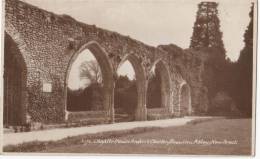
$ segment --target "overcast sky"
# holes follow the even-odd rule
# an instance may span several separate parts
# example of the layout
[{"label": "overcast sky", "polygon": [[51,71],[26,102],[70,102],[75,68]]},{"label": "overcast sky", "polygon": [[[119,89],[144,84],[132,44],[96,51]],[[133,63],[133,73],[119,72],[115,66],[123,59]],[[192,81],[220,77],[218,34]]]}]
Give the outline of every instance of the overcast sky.
[{"label": "overcast sky", "polygon": [[[115,31],[141,41],[149,45],[156,46],[162,44],[166,44],[173,43],[183,48],[189,48],[190,40],[192,33],[192,29],[196,17],[197,5],[201,0],[22,0],[39,7],[59,14],[67,14],[80,21],[90,24],[94,24],[99,27]],[[244,47],[243,38],[244,32],[249,22],[249,14],[251,2],[250,0],[220,0],[219,3],[219,14],[221,29],[223,33],[223,40],[227,51],[227,55],[232,61],[237,60],[240,50]]]},{"label": "overcast sky", "polygon": [[[172,43],[184,48],[188,48],[190,43],[190,39],[192,35],[197,9],[197,4],[202,0],[22,0],[52,12],[60,14],[67,14],[78,20],[88,24],[93,24],[99,27],[118,32],[124,35],[128,35],[133,38],[153,46],[157,46],[161,44],[168,44]],[[219,5],[218,9],[221,28],[220,28],[223,33],[223,40],[227,52],[227,56],[233,61],[237,60],[241,49],[244,47],[243,36],[245,30],[249,23],[249,13],[251,4],[251,0],[218,0]],[[120,72],[133,76],[132,69],[128,64],[124,65]],[[82,60],[77,61],[81,64]]]}]

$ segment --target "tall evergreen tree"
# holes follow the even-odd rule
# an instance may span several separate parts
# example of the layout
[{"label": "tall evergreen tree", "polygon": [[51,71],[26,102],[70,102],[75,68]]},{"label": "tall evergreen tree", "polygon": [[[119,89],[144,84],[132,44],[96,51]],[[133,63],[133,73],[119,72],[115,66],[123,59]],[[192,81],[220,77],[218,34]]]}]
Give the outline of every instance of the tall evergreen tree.
[{"label": "tall evergreen tree", "polygon": [[254,9],[254,5],[252,4],[250,13],[249,14],[250,18],[250,22],[244,35],[244,40],[245,46],[241,52],[240,51],[240,56],[237,62],[237,66],[239,77],[238,75],[239,80],[237,84],[239,90],[238,91],[238,97],[237,95],[238,102],[240,106],[240,109],[248,115],[251,116],[252,110],[252,86],[253,66],[253,23]]},{"label": "tall evergreen tree", "polygon": [[220,22],[218,17],[218,13],[217,6],[218,8],[218,3],[214,2],[202,2],[198,4],[198,8],[196,20],[194,24],[193,30],[193,34],[191,38],[190,48],[198,49],[205,48],[215,48],[224,55],[225,55],[225,51],[224,46],[222,39],[222,33],[220,30]]}]

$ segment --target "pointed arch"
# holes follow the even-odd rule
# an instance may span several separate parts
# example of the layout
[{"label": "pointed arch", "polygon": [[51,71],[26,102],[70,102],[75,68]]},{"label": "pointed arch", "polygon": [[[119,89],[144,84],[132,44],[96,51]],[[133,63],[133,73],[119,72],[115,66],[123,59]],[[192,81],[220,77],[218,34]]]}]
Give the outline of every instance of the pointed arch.
[{"label": "pointed arch", "polygon": [[180,87],[179,92],[179,113],[181,116],[190,115],[191,115],[192,112],[191,99],[190,86],[185,82],[183,82]]},{"label": "pointed arch", "polygon": [[171,109],[170,99],[171,89],[171,79],[170,75],[169,70],[166,64],[160,59],[161,60],[156,61],[154,64],[154,66],[158,68],[160,76],[161,76],[161,90],[162,102],[161,100],[162,107],[170,111]]},{"label": "pointed arch", "polygon": [[73,63],[77,58],[80,53],[87,49],[93,54],[97,61],[101,69],[101,71],[103,82],[104,101],[104,105],[106,113],[109,117],[111,122],[115,121],[114,120],[114,100],[113,96],[114,92],[114,86],[113,71],[112,66],[107,55],[107,54],[103,48],[97,42],[93,41],[92,41],[85,44],[76,51],[72,56],[68,64],[68,67],[66,72],[65,83],[65,110],[66,114],[65,116],[65,120],[68,120],[69,116],[69,114],[73,114],[67,110],[67,90],[69,74],[70,71]]},{"label": "pointed arch", "polygon": [[20,48],[19,41],[22,42],[22,40],[21,39],[17,41],[17,37],[16,39],[6,32],[5,31],[4,44],[4,91],[4,105],[4,115],[3,113],[4,118],[3,118],[5,127],[6,126],[11,125],[22,125],[26,123],[26,113],[28,100],[27,91],[27,66],[25,60],[23,56],[22,49]]},{"label": "pointed arch", "polygon": [[135,120],[146,120],[147,117],[146,116],[147,112],[146,107],[146,73],[144,67],[142,66],[142,62],[140,58],[139,58],[134,54],[126,54],[122,59],[117,68],[119,68],[124,62],[128,60],[132,65],[135,72],[137,85],[137,107],[135,111]]}]

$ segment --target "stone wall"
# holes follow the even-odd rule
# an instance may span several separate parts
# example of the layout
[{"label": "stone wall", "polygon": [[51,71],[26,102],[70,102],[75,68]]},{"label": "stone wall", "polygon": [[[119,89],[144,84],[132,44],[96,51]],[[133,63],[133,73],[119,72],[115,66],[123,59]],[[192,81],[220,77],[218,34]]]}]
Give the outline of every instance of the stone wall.
[{"label": "stone wall", "polygon": [[[178,107],[179,103],[178,94],[179,85],[183,80],[177,69],[175,64],[176,58],[174,54],[165,51],[160,48],[152,47],[126,36],[114,32],[99,28],[93,25],[89,25],[79,22],[67,15],[57,15],[17,0],[6,0],[5,7],[5,32],[14,39],[25,61],[27,69],[27,90],[28,98],[26,111],[35,122],[54,123],[64,122],[66,114],[65,108],[66,102],[66,80],[68,68],[71,60],[73,56],[83,45],[93,41],[97,42],[105,52],[113,69],[113,75],[115,78],[117,68],[120,62],[128,55],[132,54],[137,57],[145,71],[145,80],[148,81],[150,69],[158,59],[162,60],[169,70],[171,79],[170,98],[170,104],[173,110]],[[43,92],[43,83],[51,83],[52,87],[51,92]],[[193,96],[198,95],[193,90]],[[177,52],[182,53],[182,50],[177,50]],[[188,81],[193,81],[189,79]]]},{"label": "stone wall", "polygon": [[173,66],[172,67],[176,69],[176,73],[177,72],[186,80],[188,84],[191,88],[191,100],[192,110],[193,114],[197,114],[197,115],[201,114],[206,114],[208,110],[209,101],[208,92],[208,88],[206,83],[208,79],[213,80],[212,78],[212,74],[213,72],[207,68],[206,64],[208,63],[208,52],[204,51],[199,51],[188,49],[184,50],[172,44],[170,45],[162,45],[158,47],[166,51],[171,55],[169,56],[173,56]]}]

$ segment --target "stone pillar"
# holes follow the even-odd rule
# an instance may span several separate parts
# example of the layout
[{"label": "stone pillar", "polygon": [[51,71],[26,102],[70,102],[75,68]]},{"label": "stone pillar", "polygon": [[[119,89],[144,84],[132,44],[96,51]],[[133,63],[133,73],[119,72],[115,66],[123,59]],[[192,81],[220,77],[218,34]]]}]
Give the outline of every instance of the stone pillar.
[{"label": "stone pillar", "polygon": [[110,120],[111,123],[114,123],[115,112],[114,107],[114,94],[115,86],[115,82],[113,82],[113,84],[110,90],[110,102],[108,110],[108,113]]},{"label": "stone pillar", "polygon": [[169,101],[168,107],[168,111],[171,115],[172,114],[174,113],[173,106],[173,91],[171,90],[170,89],[169,94],[168,99],[169,97],[168,101]]},{"label": "stone pillar", "polygon": [[68,121],[69,113],[66,109],[65,111],[65,122],[67,122]]},{"label": "stone pillar", "polygon": [[104,108],[106,112],[107,115],[105,116],[109,118],[109,122],[112,123],[114,122],[114,85],[110,86],[104,86],[104,107],[106,108]]},{"label": "stone pillar", "polygon": [[147,88],[148,82],[143,83],[145,84],[140,85],[139,89],[138,90],[138,103],[136,111],[136,120],[139,121],[143,121],[147,120],[147,113],[146,102]]}]

